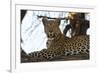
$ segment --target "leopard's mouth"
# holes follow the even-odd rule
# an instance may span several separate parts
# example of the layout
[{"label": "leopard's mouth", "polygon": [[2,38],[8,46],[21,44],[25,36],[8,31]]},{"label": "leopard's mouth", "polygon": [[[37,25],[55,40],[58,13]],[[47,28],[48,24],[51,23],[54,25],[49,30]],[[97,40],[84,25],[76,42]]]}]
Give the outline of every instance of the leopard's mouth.
[{"label": "leopard's mouth", "polygon": [[50,40],[51,41],[55,39],[53,38],[48,38],[48,40]]}]

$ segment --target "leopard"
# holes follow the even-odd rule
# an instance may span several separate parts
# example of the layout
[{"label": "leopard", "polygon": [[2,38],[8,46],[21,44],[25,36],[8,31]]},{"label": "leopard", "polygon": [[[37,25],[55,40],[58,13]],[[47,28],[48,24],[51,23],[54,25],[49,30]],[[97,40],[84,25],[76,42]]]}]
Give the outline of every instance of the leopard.
[{"label": "leopard", "polygon": [[46,43],[47,44],[47,48],[43,49],[39,51],[33,52],[28,55],[32,56],[34,58],[42,58],[46,60],[52,60],[56,58],[59,58],[63,56],[75,55],[82,54],[87,54],[88,56],[89,52],[89,35],[83,35],[75,36],[71,38],[68,37],[64,35],[61,31],[59,27],[61,20],[59,18],[55,19],[49,19],[45,17],[42,19],[42,20],[44,28],[44,31],[48,39]]}]

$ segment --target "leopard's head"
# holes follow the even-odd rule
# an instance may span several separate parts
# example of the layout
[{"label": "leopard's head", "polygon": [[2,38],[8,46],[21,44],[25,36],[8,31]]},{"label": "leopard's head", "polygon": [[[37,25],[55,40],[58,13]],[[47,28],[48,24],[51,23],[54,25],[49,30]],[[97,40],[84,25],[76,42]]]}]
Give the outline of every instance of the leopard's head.
[{"label": "leopard's head", "polygon": [[51,20],[45,17],[42,19],[42,21],[44,26],[44,30],[48,38],[48,39],[52,40],[56,38],[58,38],[56,37],[60,35],[58,34],[61,34],[60,28],[59,27],[60,23],[60,19],[53,19]]}]

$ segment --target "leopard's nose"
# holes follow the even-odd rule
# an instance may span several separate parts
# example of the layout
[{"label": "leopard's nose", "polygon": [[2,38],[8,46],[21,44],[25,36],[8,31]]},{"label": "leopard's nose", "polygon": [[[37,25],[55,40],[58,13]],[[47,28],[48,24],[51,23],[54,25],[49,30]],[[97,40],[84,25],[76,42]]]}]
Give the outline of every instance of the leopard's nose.
[{"label": "leopard's nose", "polygon": [[48,34],[51,36],[53,36],[53,33]]},{"label": "leopard's nose", "polygon": [[52,37],[53,36],[53,32],[50,32],[49,35],[50,36]]}]

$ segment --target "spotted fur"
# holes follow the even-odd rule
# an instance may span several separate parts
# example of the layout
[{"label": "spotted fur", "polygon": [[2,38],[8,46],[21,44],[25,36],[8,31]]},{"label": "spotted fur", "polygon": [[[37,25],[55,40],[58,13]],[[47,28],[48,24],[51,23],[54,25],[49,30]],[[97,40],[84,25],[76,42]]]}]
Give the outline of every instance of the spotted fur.
[{"label": "spotted fur", "polygon": [[34,52],[33,52],[31,56],[34,57],[40,58],[39,57],[43,58],[47,60],[51,60],[57,57],[72,55],[83,54],[89,54],[89,36],[85,35],[76,36],[71,38],[69,38],[65,36],[61,33],[60,28],[59,30],[60,21],[59,19],[51,20],[46,19],[48,18],[44,18],[43,17],[42,22],[43,20],[44,30],[46,34],[48,39],[46,45],[47,43],[47,49],[44,49],[40,51]]}]

